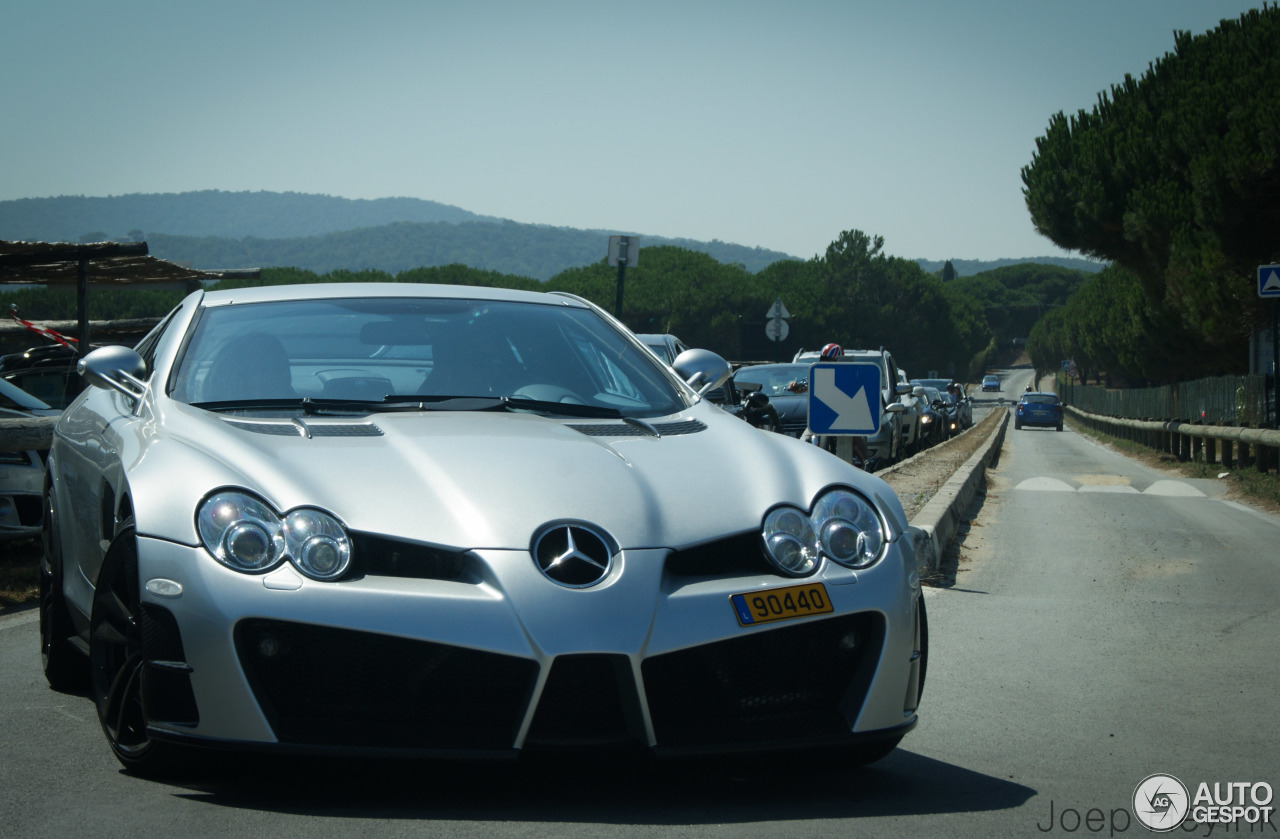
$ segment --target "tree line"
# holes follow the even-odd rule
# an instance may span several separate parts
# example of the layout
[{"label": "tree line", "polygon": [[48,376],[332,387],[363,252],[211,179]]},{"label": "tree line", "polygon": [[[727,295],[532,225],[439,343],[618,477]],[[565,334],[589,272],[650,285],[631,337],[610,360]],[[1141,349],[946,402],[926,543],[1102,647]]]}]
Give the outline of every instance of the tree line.
[{"label": "tree line", "polygon": [[1241,371],[1251,331],[1270,317],[1255,289],[1257,265],[1277,262],[1280,251],[1280,9],[1274,4],[1249,12],[1202,35],[1175,32],[1175,48],[1136,80],[1129,76],[1100,96],[1096,107],[1069,117],[1056,113],[1023,174],[1025,200],[1036,228],[1058,245],[1111,262],[1113,266],[1090,280],[1067,306],[1048,314],[1032,333],[1028,349],[1037,368],[1054,370],[1062,359],[1075,358],[1079,367],[1122,374],[1131,381],[1168,382]]},{"label": "tree line", "polygon": [[[843,232],[822,254],[805,261],[783,259],[754,274],[739,264],[721,262],[704,253],[670,245],[643,247],[638,266],[626,270],[621,320],[637,333],[674,333],[691,346],[705,347],[736,361],[790,360],[796,351],[835,342],[849,348],[888,348],[914,377],[930,370],[973,381],[980,376],[1001,346],[1027,334],[1030,313],[1059,306],[1090,275],[1086,272],[1029,263],[943,283],[940,272],[929,274],[915,261],[885,254],[883,238],[855,230]],[[266,268],[257,279],[221,280],[210,289],[309,282],[413,282],[572,292],[612,312],[616,299],[617,270],[602,259],[593,264],[563,271],[544,282],[535,278],[456,264],[414,268],[400,272],[335,270],[322,274],[299,268]],[[174,308],[183,296],[181,292],[94,288],[90,296],[90,318],[99,320],[157,317]],[[74,292],[30,289],[0,295],[0,304],[16,303],[23,317],[36,320],[72,319],[77,315]],[[781,299],[791,314],[787,339],[774,344],[765,333],[766,314],[775,299]]]}]

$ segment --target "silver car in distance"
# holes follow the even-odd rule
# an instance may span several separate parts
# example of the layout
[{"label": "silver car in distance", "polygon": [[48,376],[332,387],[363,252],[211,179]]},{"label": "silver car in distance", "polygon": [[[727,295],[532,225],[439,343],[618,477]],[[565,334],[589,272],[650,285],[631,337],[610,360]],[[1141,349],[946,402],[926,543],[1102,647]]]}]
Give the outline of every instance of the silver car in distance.
[{"label": "silver car in distance", "polygon": [[578,297],[480,288],[401,284],[326,284],[193,293],[137,346],[98,349],[79,362],[90,386],[60,418],[47,464],[41,618],[44,672],[54,689],[88,688],[113,753],[133,773],[156,776],[187,768],[210,748],[398,756],[512,757],[546,748],[636,747],[659,756],[816,754],[853,765],[884,757],[914,725],[927,662],[927,621],[904,511],[885,482],[785,435],[762,433],[700,396],[727,378],[730,365],[708,351],[690,350],[666,367],[612,316]]}]

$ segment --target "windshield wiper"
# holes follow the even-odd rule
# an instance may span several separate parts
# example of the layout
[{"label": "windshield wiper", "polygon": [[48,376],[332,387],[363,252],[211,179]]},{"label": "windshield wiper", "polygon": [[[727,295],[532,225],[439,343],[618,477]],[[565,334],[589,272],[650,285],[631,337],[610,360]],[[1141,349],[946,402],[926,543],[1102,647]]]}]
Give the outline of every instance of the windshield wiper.
[{"label": "windshield wiper", "polygon": [[216,412],[253,411],[261,410],[282,411],[300,411],[307,416],[404,411],[529,411],[560,416],[619,419],[624,415],[618,409],[609,407],[512,397],[453,395],[428,395],[392,394],[379,401],[304,397],[292,398],[223,401],[190,403],[194,407]]},{"label": "windshield wiper", "polygon": [[503,397],[502,401],[509,410],[525,410],[571,417],[620,419],[623,415],[619,409],[609,407],[574,403],[540,400],[518,397]]},{"label": "windshield wiper", "polygon": [[308,416],[343,415],[393,412],[398,411],[445,410],[501,410],[505,408],[501,399],[490,397],[391,397],[379,401],[306,397],[292,398],[245,400],[232,400],[190,403],[194,407],[215,412],[258,411],[298,411]]},{"label": "windshield wiper", "polygon": [[383,401],[390,404],[409,403],[422,403],[425,410],[498,410],[527,411],[573,417],[617,419],[623,417],[620,410],[610,407],[535,399],[513,396],[495,396],[437,395],[429,396],[392,394],[386,397]]}]

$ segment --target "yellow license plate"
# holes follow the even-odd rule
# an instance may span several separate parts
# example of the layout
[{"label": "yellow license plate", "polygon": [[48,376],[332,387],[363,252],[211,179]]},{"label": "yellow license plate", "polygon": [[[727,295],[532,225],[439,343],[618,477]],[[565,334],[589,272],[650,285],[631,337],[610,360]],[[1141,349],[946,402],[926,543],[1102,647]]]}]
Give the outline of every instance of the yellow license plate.
[{"label": "yellow license plate", "polygon": [[732,595],[730,599],[737,619],[742,627],[833,612],[833,608],[823,584],[816,582],[774,589],[768,589]]}]

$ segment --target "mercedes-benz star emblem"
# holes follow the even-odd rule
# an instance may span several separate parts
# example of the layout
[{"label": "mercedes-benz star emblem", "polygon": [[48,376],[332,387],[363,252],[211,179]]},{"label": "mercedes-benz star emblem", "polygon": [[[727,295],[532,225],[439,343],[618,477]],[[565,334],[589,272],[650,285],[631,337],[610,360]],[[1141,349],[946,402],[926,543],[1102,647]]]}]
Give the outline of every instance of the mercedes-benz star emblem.
[{"label": "mercedes-benz star emblem", "polygon": [[612,554],[607,541],[600,533],[586,526],[577,524],[559,524],[548,528],[535,539],[533,550],[534,560],[543,574],[556,583],[571,588],[585,588],[600,582],[609,572],[612,560]]}]

